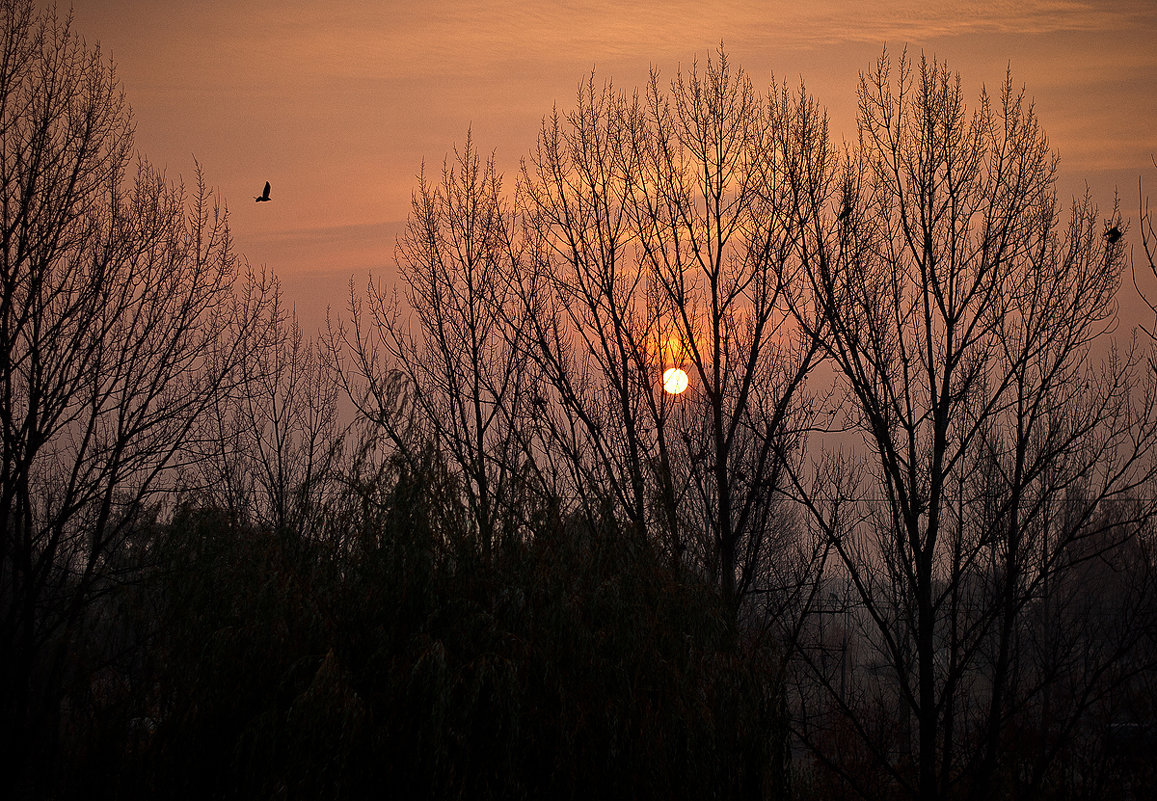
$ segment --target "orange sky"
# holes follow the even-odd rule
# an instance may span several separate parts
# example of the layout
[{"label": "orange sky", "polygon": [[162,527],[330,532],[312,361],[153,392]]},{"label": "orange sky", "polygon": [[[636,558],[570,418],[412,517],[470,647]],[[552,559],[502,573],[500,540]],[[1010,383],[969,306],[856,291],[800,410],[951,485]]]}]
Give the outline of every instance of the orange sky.
[{"label": "orange sky", "polygon": [[[730,57],[764,87],[771,76],[805,84],[830,109],[835,137],[853,138],[856,79],[886,45],[938,56],[961,73],[969,97],[1000,82],[1010,62],[1015,82],[1025,85],[1061,158],[1061,190],[1070,195],[1089,183],[1102,206],[1120,189],[1126,217],[1137,216],[1137,177],[1144,172],[1157,197],[1157,35],[1157,0],[764,0],[667,0],[663,3],[557,0],[549,2],[337,0],[75,0],[75,29],[114,59],[136,117],[138,150],[173,175],[191,176],[194,154],[229,205],[237,246],[254,263],[277,271],[308,326],[320,321],[326,303],[342,305],[347,278],[387,269],[422,159],[436,167],[471,125],[477,145],[493,151],[510,181],[551,105],[570,106],[578,83],[592,68],[624,89],[644,85],[650,64],[667,75],[724,42]],[[265,180],[271,180],[273,203],[253,203]]]}]

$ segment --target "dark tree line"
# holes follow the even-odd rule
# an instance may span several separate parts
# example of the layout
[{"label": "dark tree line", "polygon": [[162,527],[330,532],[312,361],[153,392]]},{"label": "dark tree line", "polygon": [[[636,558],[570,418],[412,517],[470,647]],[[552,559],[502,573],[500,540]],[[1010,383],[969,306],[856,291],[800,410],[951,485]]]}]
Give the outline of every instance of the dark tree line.
[{"label": "dark tree line", "polygon": [[[1151,792],[1155,641],[1153,564],[1155,389],[1149,327],[1130,337],[1117,315],[1128,221],[1055,193],[1057,157],[1012,78],[970,108],[956,76],[936,60],[883,57],[861,76],[857,142],[833,143],[822,106],[802,88],[758,87],[722,51],[634,93],[584,80],[572,109],[551,113],[513,183],[467,138],[435,174],[423,169],[396,252],[401,285],[351,287],[348,311],[313,338],[300,329],[274,278],[254,273],[231,246],[226,211],[199,175],[189,191],[134,155],[131,118],[112,67],[55,14],[5,0],[0,83],[0,426],[3,438],[0,561],[0,741],[5,785],[15,797],[325,797],[1096,798]],[[659,377],[670,367],[688,374],[686,393],[666,394]],[[1153,220],[1142,200],[1141,245],[1153,269]]]}]

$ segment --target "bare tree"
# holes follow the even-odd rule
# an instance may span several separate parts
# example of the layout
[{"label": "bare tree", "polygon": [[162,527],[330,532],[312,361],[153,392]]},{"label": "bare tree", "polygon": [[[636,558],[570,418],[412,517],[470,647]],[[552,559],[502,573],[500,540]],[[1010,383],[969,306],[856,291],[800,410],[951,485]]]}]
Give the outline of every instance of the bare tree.
[{"label": "bare tree", "polygon": [[808,273],[808,299],[826,315],[824,346],[848,392],[847,421],[861,433],[866,455],[857,471],[804,496],[834,550],[855,611],[845,623],[860,630],[861,669],[855,688],[835,687],[806,652],[804,659],[829,690],[827,702],[875,772],[858,776],[832,727],[805,713],[800,728],[820,756],[864,794],[901,792],[919,798],[988,797],[1011,766],[999,764],[1017,718],[1057,675],[1058,667],[1029,644],[1042,630],[1063,636],[1054,589],[1092,539],[1108,548],[1134,537],[1153,511],[1149,503],[1134,504],[1107,530],[1105,507],[1147,486],[1156,431],[1150,382],[1139,383],[1131,351],[1097,363],[1092,352],[1115,326],[1122,253],[1087,196],[1077,200],[1063,225],[1054,190],[1056,160],[1029,104],[1007,79],[996,99],[983,94],[978,109],[968,113],[958,78],[936,61],[900,59],[896,75],[887,54],[860,81],[860,150],[841,200],[817,215],[817,225],[834,232],[822,246],[845,256],[845,270],[826,269],[832,258],[814,260]]},{"label": "bare tree", "polygon": [[[1139,176],[1138,187],[1139,211],[1140,215],[1139,226],[1142,239],[1142,243],[1149,271],[1153,276],[1157,277],[1157,232],[1154,228],[1153,218],[1149,205],[1149,200],[1143,190],[1143,180]],[[1135,263],[1134,261],[1133,274],[1134,286],[1149,309],[1157,316],[1157,304],[1151,298],[1137,283]],[[1148,327],[1141,327],[1151,340],[1157,340],[1157,325],[1152,324]],[[1157,158],[1154,158],[1154,166],[1157,166]],[[1120,229],[1118,229],[1118,239],[1120,234]]]},{"label": "bare tree", "polygon": [[[801,431],[809,416],[802,389],[819,346],[793,322],[784,292],[800,268],[798,196],[783,178],[785,161],[826,146],[826,124],[815,105],[776,89],[764,99],[721,49],[705,65],[677,75],[667,92],[655,73],[643,99],[595,87],[593,74],[580,88],[575,110],[549,118],[523,176],[537,269],[525,272],[522,291],[537,364],[558,403],[546,417],[545,449],[569,454],[573,481],[580,497],[596,486],[606,492],[593,500],[623,516],[642,532],[665,543],[674,561],[694,565],[711,575],[734,613],[772,564],[770,555],[790,540],[781,494],[783,462],[797,457]],[[680,395],[664,393],[661,376],[671,367],[689,374],[689,388]],[[771,133],[781,125],[804,138],[789,149]]]},{"label": "bare tree", "polygon": [[273,279],[246,352],[251,355],[238,365],[238,380],[230,392],[221,392],[206,420],[208,442],[214,447],[212,457],[200,465],[204,478],[203,490],[216,506],[233,511],[234,518],[277,532],[303,536],[313,534],[323,515],[343,442],[339,427],[337,408],[338,385],[324,361],[321,345],[305,337],[293,310],[285,308],[278,283]]},{"label": "bare tree", "polygon": [[646,278],[633,262],[629,246],[634,234],[625,205],[624,138],[619,99],[611,85],[597,91],[592,76],[579,90],[576,108],[561,118],[557,111],[544,123],[536,151],[522,169],[531,259],[519,285],[533,355],[543,387],[534,400],[541,410],[536,418],[544,455],[562,455],[554,470],[566,478],[567,491],[595,516],[609,512],[624,515],[636,533],[645,533],[650,516],[647,458],[656,451],[653,422],[647,408],[655,391],[654,367],[647,363],[647,345],[656,330],[656,317],[645,296]]},{"label": "bare tree", "polygon": [[[396,251],[407,304],[379,283],[370,283],[365,301],[351,291],[351,327],[330,332],[334,352],[339,355],[343,380],[362,415],[381,427],[396,447],[415,456],[430,445],[443,450],[456,470],[482,551],[489,554],[498,537],[518,527],[515,501],[523,447],[514,421],[525,399],[525,354],[518,344],[520,335],[510,283],[520,258],[514,235],[514,221],[492,158],[482,161],[468,133],[464,147],[443,165],[441,181],[431,185],[423,168],[405,233],[399,239]],[[398,414],[398,403],[412,403],[417,415]],[[416,420],[417,432],[408,424]]]},{"label": "bare tree", "polygon": [[145,163],[138,163],[134,180],[125,179],[132,152],[132,120],[111,67],[51,12],[35,15],[30,2],[10,0],[2,5],[3,33],[0,42],[0,408],[0,700],[3,754],[25,770],[24,758],[51,743],[52,708],[58,701],[70,636],[88,605],[112,581],[111,558],[183,452],[200,414],[233,372],[250,295],[232,293],[236,266],[224,214],[199,178],[192,198]]}]

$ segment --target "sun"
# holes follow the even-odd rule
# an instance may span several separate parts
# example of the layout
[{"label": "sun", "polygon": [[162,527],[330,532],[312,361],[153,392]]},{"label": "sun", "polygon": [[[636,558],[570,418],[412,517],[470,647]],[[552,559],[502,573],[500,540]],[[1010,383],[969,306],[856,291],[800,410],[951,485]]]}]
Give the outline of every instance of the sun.
[{"label": "sun", "polygon": [[686,372],[679,368],[673,367],[666,370],[662,375],[663,390],[669,394],[676,395],[683,393],[688,388],[688,377]]}]

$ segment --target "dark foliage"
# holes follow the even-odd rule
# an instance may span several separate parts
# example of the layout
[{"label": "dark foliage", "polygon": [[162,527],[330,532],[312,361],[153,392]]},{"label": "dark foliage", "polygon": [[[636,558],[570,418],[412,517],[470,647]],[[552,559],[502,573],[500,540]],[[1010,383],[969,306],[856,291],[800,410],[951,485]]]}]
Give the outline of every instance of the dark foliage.
[{"label": "dark foliage", "polygon": [[[366,495],[356,519],[336,515],[328,537],[305,543],[246,528],[211,510],[187,509],[151,532],[149,580],[111,599],[107,625],[133,628],[135,658],[107,668],[83,701],[69,698],[67,707],[86,711],[61,763],[75,766],[57,788],[62,796],[125,798],[354,798],[390,795],[403,798],[762,798],[776,786],[777,744],[784,742],[780,698],[765,669],[770,655],[729,645],[722,602],[707,585],[674,572],[653,547],[614,522],[541,518],[533,537],[505,543],[490,563],[450,527],[460,511],[441,508],[444,473],[433,458],[420,467],[393,466]],[[95,640],[108,635],[97,624],[88,631]]]}]

